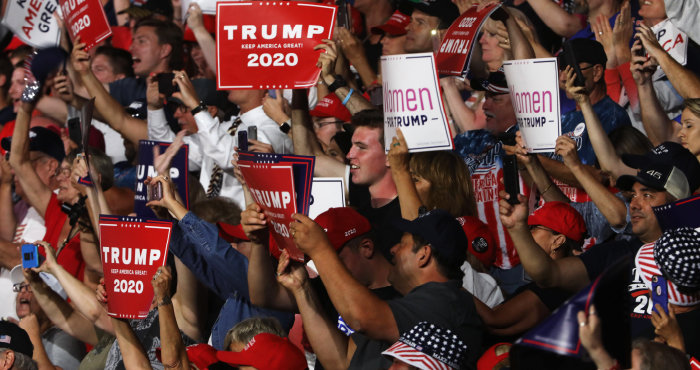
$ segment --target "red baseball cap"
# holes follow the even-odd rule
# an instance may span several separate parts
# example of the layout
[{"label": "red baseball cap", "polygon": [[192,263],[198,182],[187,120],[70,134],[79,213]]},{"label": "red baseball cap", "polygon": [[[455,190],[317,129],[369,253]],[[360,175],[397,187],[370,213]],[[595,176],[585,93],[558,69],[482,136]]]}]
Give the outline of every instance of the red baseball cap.
[{"label": "red baseball cap", "polygon": [[[244,232],[241,224],[234,225],[228,224],[222,222],[218,222],[217,225],[219,229],[219,236],[223,239],[230,243],[241,241],[251,241]],[[279,259],[282,251],[278,246],[270,233],[269,240],[269,252],[275,259]]]},{"label": "red baseball cap", "polygon": [[345,243],[359,236],[367,233],[371,230],[371,226],[368,220],[353,209],[348,207],[329,208],[326,212],[325,212],[316,217],[315,222],[319,224],[325,230],[329,240],[336,250],[340,250]]},{"label": "red baseball cap", "polygon": [[477,257],[484,265],[487,268],[491,267],[496,257],[496,250],[492,235],[487,225],[476,217],[468,216],[457,217],[457,220],[461,225],[468,240],[468,252]]},{"label": "red baseball cap", "polygon": [[[188,359],[191,363],[195,365],[198,369],[207,370],[209,366],[219,361],[216,355],[218,351],[213,347],[205,343],[201,343],[186,347],[186,351]],[[161,355],[161,348],[157,348],[155,353],[158,360],[162,362]]]},{"label": "red baseball cap", "polygon": [[382,34],[386,33],[392,36],[400,36],[406,34],[407,32],[406,28],[409,24],[411,20],[411,17],[403,13],[398,10],[396,10],[392,15],[387,22],[380,26],[376,26],[371,28],[371,32],[375,34]]},{"label": "red baseball cap", "polygon": [[497,343],[492,346],[482,354],[477,363],[477,370],[492,370],[495,368],[502,368],[497,365],[503,365],[503,361],[507,360],[509,357],[509,353],[511,345],[510,343]]},{"label": "red baseball cap", "polygon": [[583,217],[572,207],[567,203],[555,201],[545,202],[543,206],[535,210],[528,218],[528,225],[538,225],[546,227],[575,241],[582,241],[586,232],[586,226]]},{"label": "red baseball cap", "polygon": [[217,358],[222,361],[232,365],[242,366],[240,365],[252,366],[259,370],[302,370],[308,367],[304,354],[286,338],[283,338],[273,334],[267,333],[262,333],[257,335],[247,344],[243,350],[239,352],[221,351],[217,352]]},{"label": "red baseball cap", "polygon": [[350,122],[352,115],[346,107],[342,103],[335,93],[330,93],[320,100],[313,109],[309,112],[311,116],[319,117],[323,118],[328,117],[333,117],[343,121],[344,122]]}]

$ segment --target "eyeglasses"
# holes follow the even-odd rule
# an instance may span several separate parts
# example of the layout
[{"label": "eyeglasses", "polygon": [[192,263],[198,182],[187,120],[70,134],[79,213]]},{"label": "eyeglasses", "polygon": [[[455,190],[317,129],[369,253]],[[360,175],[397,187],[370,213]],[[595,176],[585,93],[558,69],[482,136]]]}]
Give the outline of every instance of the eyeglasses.
[{"label": "eyeglasses", "polygon": [[317,128],[319,129],[325,126],[332,125],[341,125],[345,123],[345,122],[341,120],[338,120],[334,121],[320,122],[316,124]]},{"label": "eyeglasses", "polygon": [[18,293],[22,291],[24,288],[27,292],[31,292],[31,287],[29,283],[19,283],[13,285],[13,292]]}]

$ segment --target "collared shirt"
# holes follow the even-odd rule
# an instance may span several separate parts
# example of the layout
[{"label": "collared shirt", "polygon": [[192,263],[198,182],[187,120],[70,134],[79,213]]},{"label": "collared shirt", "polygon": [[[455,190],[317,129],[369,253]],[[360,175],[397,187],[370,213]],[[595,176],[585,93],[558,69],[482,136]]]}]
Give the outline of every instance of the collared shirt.
[{"label": "collared shirt", "polygon": [[[233,168],[231,162],[232,157],[235,152],[234,147],[238,146],[237,135],[230,135],[227,130],[235,119],[220,123],[218,119],[211,116],[208,112],[202,111],[194,116],[199,130],[195,135],[200,139],[202,153],[200,182],[204,189],[208,189],[214,164],[216,164],[223,170],[222,185],[219,195],[232,199],[241,209],[245,209],[245,201],[242,187],[233,174]],[[256,126],[258,131],[258,141],[272,145],[274,151],[281,154],[292,153],[292,141],[287,135],[280,131],[279,126],[265,114],[261,105],[239,116],[242,122],[238,127],[238,130],[246,130],[251,126]]]}]

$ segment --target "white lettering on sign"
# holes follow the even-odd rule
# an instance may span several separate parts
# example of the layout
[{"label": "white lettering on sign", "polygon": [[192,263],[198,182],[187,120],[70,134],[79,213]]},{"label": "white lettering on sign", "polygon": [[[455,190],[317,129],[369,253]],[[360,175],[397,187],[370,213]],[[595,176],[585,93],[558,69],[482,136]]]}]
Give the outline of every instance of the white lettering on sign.
[{"label": "white lettering on sign", "polygon": [[278,66],[282,67],[287,66],[295,66],[298,62],[298,58],[297,54],[293,53],[281,54],[283,53],[276,53],[272,55],[267,53],[257,54],[253,53],[248,55],[248,67],[259,67]]},{"label": "white lettering on sign", "polygon": [[[286,24],[282,26],[282,38],[287,39],[302,38],[303,29],[304,25],[299,24],[293,25]],[[258,30],[256,25],[240,25],[240,36],[242,40],[253,40],[257,39]],[[261,25],[260,36],[264,39],[270,40],[277,38],[278,30],[278,25]],[[316,35],[320,35],[324,33],[325,27],[318,25],[308,25],[306,31],[306,38],[311,39]],[[226,32],[227,40],[233,40],[234,38],[235,31],[239,30],[239,25],[224,25],[223,28]]]},{"label": "white lettering on sign", "polygon": [[143,281],[126,280],[114,279],[114,293],[132,293],[141,294],[143,291]]},{"label": "white lettering on sign", "polygon": [[[121,264],[125,264],[127,265],[132,264],[132,256],[134,265],[152,265],[161,258],[161,251],[157,249],[126,248],[123,248],[104,246],[102,250],[104,258],[104,263]],[[147,251],[151,251],[148,254]],[[147,260],[147,255],[148,257],[148,263]]]},{"label": "white lettering on sign", "polygon": [[463,19],[462,19],[459,24],[459,27],[472,27],[474,23],[478,18],[476,17],[467,17]]},{"label": "white lettering on sign", "polygon": [[291,201],[291,195],[289,192],[269,191],[263,191],[255,189],[251,189],[251,192],[257,203],[263,204],[267,207],[282,208],[286,209]]}]

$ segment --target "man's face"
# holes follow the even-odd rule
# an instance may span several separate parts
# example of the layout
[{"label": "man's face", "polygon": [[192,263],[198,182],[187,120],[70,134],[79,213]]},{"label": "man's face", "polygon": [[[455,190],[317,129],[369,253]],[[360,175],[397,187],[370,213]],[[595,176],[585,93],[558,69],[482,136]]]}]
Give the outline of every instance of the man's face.
[{"label": "man's face", "polygon": [[380,134],[380,129],[361,126],[356,128],[352,137],[352,146],[347,156],[351,167],[350,172],[354,183],[360,185],[371,185],[377,182],[383,178],[388,170],[386,163],[386,157],[383,145],[379,140]]},{"label": "man's face", "polygon": [[394,36],[386,33],[381,40],[382,48],[382,55],[393,55],[402,54],[406,53],[405,45],[406,41],[406,35]]},{"label": "man's face", "polygon": [[633,186],[631,194],[630,208],[629,212],[631,217],[632,231],[642,242],[647,243],[654,241],[661,236],[661,230],[655,215],[651,207],[663,205],[667,203],[666,193],[648,187],[637,182]]},{"label": "man's face", "polygon": [[143,77],[147,76],[153,72],[159,72],[161,61],[167,54],[163,48],[170,45],[160,45],[154,26],[142,26],[135,31],[130,49],[133,59],[133,68],[136,75]]},{"label": "man's face", "polygon": [[314,128],[315,133],[317,138],[324,146],[328,146],[330,142],[334,135],[342,129],[342,121],[334,117],[325,117],[321,118],[317,117],[312,117]]},{"label": "man's face", "polygon": [[486,128],[495,134],[501,133],[511,125],[516,124],[516,118],[509,94],[493,94],[487,92],[482,108],[486,117]]},{"label": "man's face", "polygon": [[416,252],[413,251],[414,245],[414,239],[410,233],[404,233],[399,243],[393,246],[390,251],[392,256],[392,268],[391,268],[388,276],[388,280],[396,290],[402,293],[406,294],[408,289],[407,285],[410,284],[411,278],[414,274],[415,262],[415,258]]},{"label": "man's face", "polygon": [[[579,67],[585,80],[585,87],[588,92],[592,92],[595,87],[596,79],[596,72],[598,68],[602,68],[602,65],[593,65],[589,63],[583,62],[579,63]],[[566,90],[566,83],[567,77],[564,69],[559,74],[559,83],[560,89]],[[566,91],[566,96],[571,99],[574,98]],[[561,68],[565,68],[565,66],[561,66]]]},{"label": "man's face", "polygon": [[438,27],[440,18],[432,16],[418,10],[414,10],[411,17],[411,21],[407,27],[406,41],[404,45],[406,52],[410,53],[429,52],[433,51],[432,42],[432,31]]},{"label": "man's face", "polygon": [[11,76],[11,83],[9,91],[9,94],[13,102],[14,110],[15,114],[17,112],[21,103],[20,98],[25,86],[25,73],[23,68],[15,68]]},{"label": "man's face", "polygon": [[58,190],[57,199],[62,202],[70,204],[76,203],[79,198],[80,193],[72,184],[70,178],[72,166],[67,161],[63,161],[60,166],[57,172],[56,179],[58,186]]},{"label": "man's face", "polygon": [[194,118],[190,111],[183,105],[179,105],[175,110],[173,117],[177,120],[179,125],[181,129],[184,129],[188,131],[188,135],[194,134],[198,131],[198,127]]},{"label": "man's face", "polygon": [[97,54],[92,61],[91,68],[93,73],[96,77],[101,83],[110,83],[120,78],[117,74],[115,74],[112,66],[109,61],[109,58],[102,54]]},{"label": "man's face", "polygon": [[41,308],[34,296],[28,283],[25,281],[21,283],[22,287],[16,298],[16,310],[17,316],[21,319],[26,316],[33,313],[38,314],[41,310]]}]

